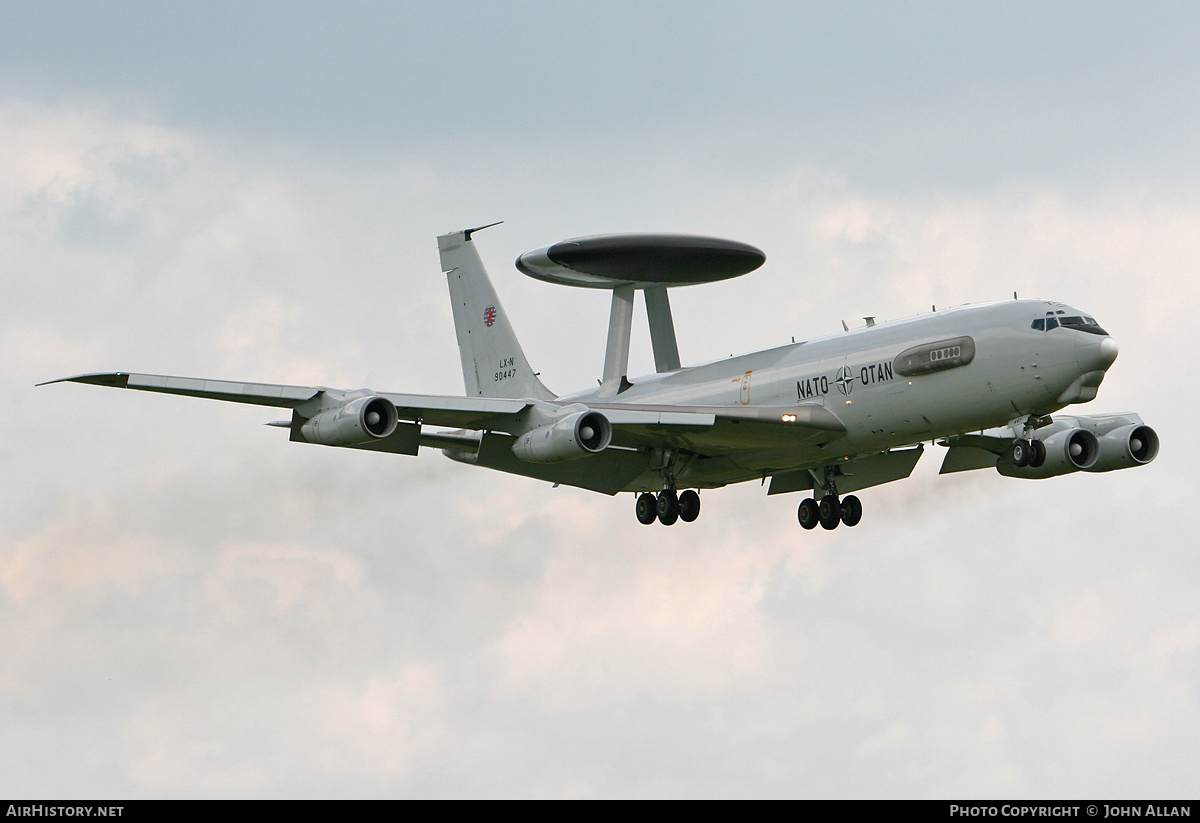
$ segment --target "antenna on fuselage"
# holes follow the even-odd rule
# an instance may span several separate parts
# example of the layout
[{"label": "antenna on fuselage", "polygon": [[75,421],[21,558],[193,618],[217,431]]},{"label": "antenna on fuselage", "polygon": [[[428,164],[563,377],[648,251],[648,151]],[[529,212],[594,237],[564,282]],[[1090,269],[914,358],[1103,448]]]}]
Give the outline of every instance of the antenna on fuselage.
[{"label": "antenna on fuselage", "polygon": [[679,369],[681,364],[667,288],[725,280],[755,270],[765,262],[765,254],[754,247],[738,242],[714,238],[669,234],[616,234],[575,238],[522,254],[515,262],[518,269],[529,276],[549,282],[580,287],[612,290],[612,298],[601,389],[615,395],[631,387],[627,375],[635,291],[643,290],[656,372],[662,373]]}]

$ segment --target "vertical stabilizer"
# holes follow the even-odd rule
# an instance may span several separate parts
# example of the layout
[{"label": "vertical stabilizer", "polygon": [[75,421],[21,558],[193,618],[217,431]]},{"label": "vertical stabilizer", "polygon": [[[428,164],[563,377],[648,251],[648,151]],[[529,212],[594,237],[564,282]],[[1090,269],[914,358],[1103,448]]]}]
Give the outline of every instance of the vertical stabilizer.
[{"label": "vertical stabilizer", "polygon": [[556,398],[541,382],[530,367],[471,239],[471,234],[479,229],[470,229],[439,236],[438,241],[442,269],[447,276],[467,396],[546,400]]}]

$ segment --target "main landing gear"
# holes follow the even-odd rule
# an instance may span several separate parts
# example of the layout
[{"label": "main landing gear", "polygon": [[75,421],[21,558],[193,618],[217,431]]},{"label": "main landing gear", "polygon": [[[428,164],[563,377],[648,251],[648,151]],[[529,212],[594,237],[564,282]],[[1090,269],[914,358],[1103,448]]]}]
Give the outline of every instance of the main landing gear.
[{"label": "main landing gear", "polygon": [[1046,449],[1042,440],[1019,438],[1012,442],[1009,449],[1008,456],[1011,463],[1018,467],[1028,466],[1035,468],[1042,466],[1046,457]]},{"label": "main landing gear", "polygon": [[639,522],[648,526],[657,520],[664,525],[673,525],[679,520],[686,522],[694,522],[700,513],[700,498],[696,491],[689,489],[677,494],[674,489],[668,488],[656,495],[646,492],[638,496],[636,506],[636,515]]},{"label": "main landing gear", "polygon": [[[663,490],[656,495],[646,492],[638,496],[636,506],[636,515],[639,522],[646,525],[650,525],[657,520],[664,525],[674,525],[677,521],[692,522],[699,516],[701,505],[698,493],[690,489],[680,492],[676,491],[677,461],[680,456],[678,452],[665,450],[660,455],[659,469],[663,480]],[[684,468],[690,458],[685,456]]]},{"label": "main landing gear", "polygon": [[[1011,443],[1007,456],[1009,460],[1014,466],[1038,468],[1043,465],[1046,457],[1046,449],[1042,440],[1034,439],[1032,435],[1036,428],[1049,422],[1051,418],[1031,415],[1024,419],[1021,429],[1021,435]],[[1014,421],[1012,425],[1015,431],[1018,424]]]},{"label": "main landing gear", "polygon": [[833,467],[825,467],[822,488],[829,490],[819,501],[812,497],[801,502],[797,514],[800,525],[807,530],[815,528],[818,523],[826,530],[833,530],[840,524],[852,527],[858,524],[862,517],[862,506],[860,500],[852,494],[839,499],[836,484],[836,474]]},{"label": "main landing gear", "polygon": [[835,529],[840,523],[852,528],[860,522],[862,515],[862,506],[860,500],[852,494],[840,499],[836,494],[827,494],[818,501],[813,498],[806,499],[800,504],[797,515],[800,525],[806,529],[813,529],[819,524],[826,530]]}]

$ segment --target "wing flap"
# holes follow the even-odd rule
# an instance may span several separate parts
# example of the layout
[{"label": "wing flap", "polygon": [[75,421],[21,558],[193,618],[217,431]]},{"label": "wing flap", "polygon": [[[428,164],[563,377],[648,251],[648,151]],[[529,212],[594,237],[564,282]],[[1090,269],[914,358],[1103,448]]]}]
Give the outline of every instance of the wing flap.
[{"label": "wing flap", "polygon": [[[837,462],[835,477],[837,491],[842,494],[856,491],[909,477],[923,453],[923,444],[913,448],[899,449]],[[767,495],[821,488],[816,478],[821,476],[822,466],[807,468],[773,475]]]},{"label": "wing flap", "polygon": [[610,449],[577,460],[554,464],[538,464],[521,461],[514,455],[513,448],[516,438],[501,434],[483,434],[476,453],[455,457],[462,461],[509,473],[586,489],[610,495],[620,492],[649,466],[647,455],[641,452]]},{"label": "wing flap", "polygon": [[528,406],[527,401],[513,399],[384,393],[380,395],[393,403],[400,419],[420,422],[425,425],[450,427],[458,429],[484,430],[494,428],[505,430],[510,427],[513,417]]},{"label": "wing flap", "polygon": [[709,456],[724,455],[747,449],[768,449],[812,443],[824,444],[844,436],[846,428],[833,413],[819,406],[739,407],[717,406],[668,406],[589,403],[588,407],[604,413],[613,425],[613,445],[635,448],[658,447],[685,449]]},{"label": "wing flap", "polygon": [[982,448],[972,445],[955,445],[948,448],[938,474],[946,474],[988,468],[995,468],[1000,458],[994,450]]},{"label": "wing flap", "polygon": [[[399,423],[393,433],[387,437],[365,443],[346,446],[341,448],[351,448],[360,450],[417,456],[422,439],[420,425],[415,423]],[[301,438],[293,436],[293,440],[304,442]],[[293,427],[293,433],[298,430]]]},{"label": "wing flap", "polygon": [[1015,438],[1010,430],[994,429],[999,434],[965,434],[949,437],[939,441],[939,445],[948,446],[947,450],[938,474],[947,474],[996,467],[998,461],[1008,450]]}]

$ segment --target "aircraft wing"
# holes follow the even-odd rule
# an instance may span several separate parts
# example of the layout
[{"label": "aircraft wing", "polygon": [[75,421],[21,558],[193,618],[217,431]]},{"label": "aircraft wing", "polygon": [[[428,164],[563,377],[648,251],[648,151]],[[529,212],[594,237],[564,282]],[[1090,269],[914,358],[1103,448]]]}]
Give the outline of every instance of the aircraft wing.
[{"label": "aircraft wing", "polygon": [[[317,400],[324,392],[339,396],[360,394],[323,387],[240,382],[122,372],[88,374],[48,381],[39,385],[63,382],[75,382],[283,408],[297,409]],[[429,425],[476,429],[487,428],[496,422],[521,411],[526,405],[526,401],[503,399],[401,394],[382,394],[395,405],[400,419],[418,421]]]},{"label": "aircraft wing", "polygon": [[107,373],[93,373],[58,379],[36,384],[40,386],[63,382],[73,382],[207,398],[260,405],[291,408],[316,396],[320,388],[269,384],[236,382],[122,372]]},{"label": "aircraft wing", "polygon": [[[781,426],[840,436],[846,430],[833,413],[819,406],[757,407],[642,405],[613,403],[587,403],[587,407],[605,414],[614,427],[613,445],[632,448],[680,445],[680,439],[689,441],[686,445],[700,445],[705,441],[738,442],[735,447],[745,447],[748,441],[759,439],[775,442]],[[324,387],[242,382],[124,372],[86,374],[49,381],[38,385],[73,382],[211,399],[303,411],[324,393],[338,399],[374,394],[365,390],[350,392]],[[399,419],[429,425],[461,429],[512,432],[516,427],[514,417],[534,401],[513,399],[390,393],[379,393],[396,407]]]},{"label": "aircraft wing", "polygon": [[[300,429],[317,416],[323,417],[364,398],[384,398],[395,407],[397,425],[385,436],[348,442],[320,439],[315,441],[355,449],[417,455],[420,446],[443,449],[457,459],[529,476],[614,494],[646,469],[646,449],[683,449],[702,457],[720,457],[738,452],[792,448],[805,443],[822,445],[845,435],[845,427],[833,413],[821,406],[772,407],[643,405],[602,402],[577,404],[566,401],[384,393],[364,389],[349,391],[325,387],[242,382],[124,372],[83,374],[42,383],[74,382],[290,409],[291,419],[270,424],[290,429],[293,441],[315,442]],[[518,436],[529,428],[528,418],[535,405],[542,414],[556,406],[586,408],[604,415],[613,427],[609,449],[578,461],[541,464],[518,460],[511,450]],[[426,427],[437,427],[454,431],[434,431]]]},{"label": "aircraft wing", "polygon": [[[972,434],[961,434],[940,440],[939,444],[949,447],[940,472],[944,474],[984,468],[998,468],[1003,475],[1028,477],[1049,477],[1075,470],[1106,471],[1150,462],[1157,453],[1157,434],[1143,424],[1142,418],[1134,413],[1108,413],[1093,415],[1069,415],[1057,414],[1052,418],[1046,417],[1034,434],[1048,449],[1061,448],[1081,449],[1066,459],[1059,451],[1056,467],[1035,475],[1029,472],[1040,468],[1041,464],[1026,469],[1004,460],[1017,434],[1013,429],[999,428]],[[1090,434],[1092,446],[1088,446],[1087,437],[1076,441],[1078,429]],[[1074,457],[1091,449],[1097,450],[1092,457]],[[1069,434],[1072,440],[1061,440]]]}]

